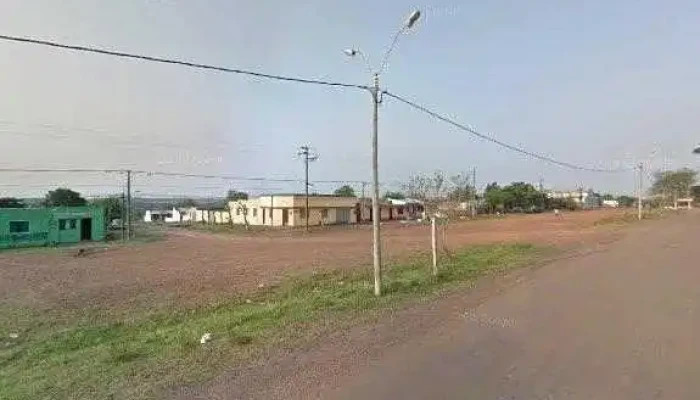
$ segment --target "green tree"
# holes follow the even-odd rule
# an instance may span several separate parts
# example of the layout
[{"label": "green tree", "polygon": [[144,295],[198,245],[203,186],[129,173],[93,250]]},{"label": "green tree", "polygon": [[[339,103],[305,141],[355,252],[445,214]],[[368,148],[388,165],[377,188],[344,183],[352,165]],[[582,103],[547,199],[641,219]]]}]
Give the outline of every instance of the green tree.
[{"label": "green tree", "polygon": [[248,200],[250,198],[249,197],[248,193],[232,189],[227,192],[227,200],[230,201]]},{"label": "green tree", "polygon": [[402,192],[396,191],[389,191],[384,194],[384,198],[387,199],[405,199],[406,197]]},{"label": "green tree", "polygon": [[697,172],[687,168],[671,171],[662,171],[654,173],[654,181],[650,190],[651,194],[658,195],[665,199],[669,199],[673,201],[679,198],[690,196],[691,192],[691,188],[696,181],[697,176]]},{"label": "green tree", "polygon": [[603,194],[601,197],[602,200],[615,200],[615,196],[609,193],[605,193],[607,194]]},{"label": "green tree", "polygon": [[105,211],[105,222],[108,224],[115,220],[118,220],[124,218],[124,212],[123,201],[121,196],[111,196],[106,198],[94,200],[92,203],[99,206],[103,207]]},{"label": "green tree", "polygon": [[12,197],[2,197],[4,198],[0,198],[0,208],[24,208],[24,204],[22,201]]},{"label": "green tree", "polygon": [[535,208],[543,208],[545,196],[532,185],[528,183],[520,182],[514,182],[509,185],[502,188],[503,196],[503,201],[504,207],[508,210],[519,209],[525,211]]},{"label": "green tree", "polygon": [[334,195],[336,196],[345,197],[355,197],[355,192],[353,188],[348,185],[344,185],[334,191]]},{"label": "green tree", "polygon": [[486,186],[484,194],[484,200],[488,207],[491,212],[503,209],[505,204],[505,194],[502,189],[497,182],[492,182]]},{"label": "green tree", "polygon": [[79,193],[67,188],[58,188],[55,190],[49,191],[44,200],[44,205],[50,207],[58,207],[63,206],[67,207],[72,206],[83,206],[87,204],[87,202]]},{"label": "green tree", "polygon": [[620,207],[632,207],[636,202],[636,197],[634,197],[626,195],[622,195],[616,198],[618,202]]}]

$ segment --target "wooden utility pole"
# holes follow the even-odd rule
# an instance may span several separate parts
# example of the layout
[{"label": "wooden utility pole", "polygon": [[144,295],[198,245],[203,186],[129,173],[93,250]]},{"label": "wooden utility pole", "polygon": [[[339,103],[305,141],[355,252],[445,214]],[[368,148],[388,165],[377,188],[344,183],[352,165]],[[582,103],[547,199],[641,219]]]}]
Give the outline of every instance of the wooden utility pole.
[{"label": "wooden utility pole", "polygon": [[476,167],[473,167],[472,172],[472,201],[473,199],[472,206],[472,218],[475,218],[477,214],[477,194],[476,173]]},{"label": "wooden utility pole", "polygon": [[121,198],[122,204],[121,221],[121,225],[122,241],[125,241],[126,237],[126,220],[125,222],[126,216],[126,200],[124,191],[123,190]]},{"label": "wooden utility pole", "polygon": [[643,164],[639,162],[638,168],[639,172],[638,191],[638,220],[642,220],[643,202],[642,198],[643,188]]},{"label": "wooden utility pole", "polygon": [[309,162],[315,161],[318,159],[318,155],[313,153],[308,145],[303,145],[298,152],[298,155],[303,157],[305,168],[305,226],[307,233],[309,230],[309,221],[310,217],[309,210]]},{"label": "wooden utility pole", "polygon": [[127,229],[127,240],[130,240],[132,236],[132,207],[131,202],[132,204],[131,197],[131,175],[132,171],[127,169],[127,205],[126,209]]},{"label": "wooden utility pole", "polygon": [[437,266],[437,218],[434,214],[431,219],[431,236],[432,258],[432,271],[433,275],[437,275],[438,271]]}]

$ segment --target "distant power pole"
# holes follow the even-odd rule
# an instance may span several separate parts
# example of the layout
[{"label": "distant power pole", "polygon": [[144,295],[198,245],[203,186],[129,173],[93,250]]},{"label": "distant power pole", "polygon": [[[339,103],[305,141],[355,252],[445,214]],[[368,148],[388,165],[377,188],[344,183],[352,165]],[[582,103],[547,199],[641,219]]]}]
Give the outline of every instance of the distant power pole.
[{"label": "distant power pole", "polygon": [[472,206],[472,218],[476,217],[477,211],[477,194],[476,173],[476,167],[472,167],[472,182],[473,190],[472,197],[473,201]]},{"label": "distant power pole", "polygon": [[131,200],[131,170],[127,170],[127,208],[126,212],[127,226],[127,240],[130,240],[132,236],[132,214],[131,209],[132,211]]},{"label": "distant power pole", "polygon": [[122,241],[126,241],[126,227],[125,223],[126,213],[126,199],[125,194],[123,189],[121,198],[122,204],[121,221],[122,237]]},{"label": "distant power pole", "polygon": [[303,145],[299,147],[298,155],[303,157],[305,169],[305,225],[306,231],[309,231],[309,221],[310,217],[309,210],[309,163],[318,160],[318,155],[312,152],[312,151],[308,145]]},{"label": "distant power pole", "polygon": [[643,163],[639,163],[638,168],[639,172],[638,193],[638,220],[642,220],[642,214],[643,206],[642,202],[643,184]]},{"label": "distant power pole", "polygon": [[539,191],[542,192],[544,191],[544,182],[543,178],[540,177],[539,182]]}]

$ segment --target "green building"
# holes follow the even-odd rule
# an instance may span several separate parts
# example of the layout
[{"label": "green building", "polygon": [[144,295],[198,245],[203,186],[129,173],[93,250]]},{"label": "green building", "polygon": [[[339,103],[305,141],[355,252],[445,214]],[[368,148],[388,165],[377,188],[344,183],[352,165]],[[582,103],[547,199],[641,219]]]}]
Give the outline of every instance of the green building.
[{"label": "green building", "polygon": [[55,245],[67,243],[77,243],[83,241],[101,241],[105,239],[104,207],[95,206],[83,206],[81,207],[30,208],[0,208],[0,248],[39,246]]}]

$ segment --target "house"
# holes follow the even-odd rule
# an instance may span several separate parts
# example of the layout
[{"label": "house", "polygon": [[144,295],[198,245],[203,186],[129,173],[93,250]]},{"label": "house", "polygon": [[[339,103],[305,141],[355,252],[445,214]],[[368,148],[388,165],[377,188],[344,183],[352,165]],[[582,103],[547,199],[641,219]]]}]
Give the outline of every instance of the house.
[{"label": "house", "polygon": [[391,206],[391,211],[388,219],[395,219],[404,220],[424,218],[424,211],[425,209],[423,204],[420,200],[405,198],[407,199],[397,199],[387,198],[386,200]]},{"label": "house", "polygon": [[589,209],[600,208],[601,202],[600,196],[591,189],[586,190],[580,189],[579,190],[569,191],[547,191],[546,196],[550,199],[570,199],[578,206],[584,209]]},{"label": "house", "polygon": [[162,222],[171,221],[173,217],[172,211],[152,210],[146,210],[143,218],[144,222]]},{"label": "house", "polygon": [[[262,196],[246,200],[230,201],[229,206],[232,222],[236,224],[271,226],[306,226],[306,197],[302,194],[276,194]],[[361,212],[361,208],[356,197],[345,197],[329,195],[309,195],[309,212],[308,225],[348,224],[356,223]]]},{"label": "house", "polygon": [[616,200],[603,200],[602,202],[602,206],[608,208],[618,208],[619,206],[619,202]]},{"label": "house", "polygon": [[147,210],[144,214],[144,222],[155,222],[178,223],[183,222],[198,221],[198,217],[202,214],[194,207],[184,208],[177,208],[173,207],[172,210],[167,211],[157,210]]},{"label": "house", "polygon": [[40,246],[54,245],[68,243],[77,243],[83,241],[101,241],[105,239],[105,231],[104,208],[94,205],[78,207],[32,208],[0,208],[0,248]]},{"label": "house", "polygon": [[677,199],[674,205],[676,209],[681,208],[688,209],[692,209],[692,204],[694,200],[693,198],[681,198]]}]

